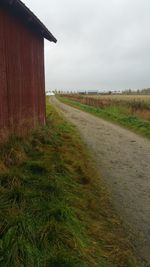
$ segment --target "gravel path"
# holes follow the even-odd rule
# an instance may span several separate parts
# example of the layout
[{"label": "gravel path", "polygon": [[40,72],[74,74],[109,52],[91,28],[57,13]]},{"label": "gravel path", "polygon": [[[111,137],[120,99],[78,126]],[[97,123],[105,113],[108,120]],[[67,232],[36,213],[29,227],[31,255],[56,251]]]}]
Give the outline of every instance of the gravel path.
[{"label": "gravel path", "polygon": [[83,139],[93,153],[95,157],[99,171],[110,189],[112,199],[118,213],[124,222],[125,226],[130,234],[133,243],[139,256],[142,267],[146,267],[150,266],[150,141],[139,136],[127,130],[103,120],[84,112],[61,103],[53,96],[50,101],[55,107],[59,108],[65,117],[77,127]]}]

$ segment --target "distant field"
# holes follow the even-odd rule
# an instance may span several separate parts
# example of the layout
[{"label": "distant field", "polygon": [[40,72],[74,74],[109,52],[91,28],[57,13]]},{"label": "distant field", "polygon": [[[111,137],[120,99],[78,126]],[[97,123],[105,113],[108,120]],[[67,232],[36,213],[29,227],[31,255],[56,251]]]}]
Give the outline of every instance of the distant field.
[{"label": "distant field", "polygon": [[150,121],[150,95],[106,95],[104,96],[100,95],[96,96],[86,96],[89,98],[93,98],[97,100],[98,100],[100,105],[103,104],[107,106],[112,106],[114,105],[123,106],[127,107],[132,114],[136,115],[141,118]]},{"label": "distant field", "polygon": [[150,138],[150,95],[92,95],[83,95],[85,96],[77,95],[65,95],[58,98],[67,104],[74,106],[103,118],[107,119],[111,121],[119,124],[125,127],[129,128]]},{"label": "distant field", "polygon": [[101,98],[104,99],[104,98],[107,99],[113,99],[122,100],[131,101],[129,100],[136,101],[140,101],[149,102],[149,106],[150,104],[150,95],[87,95],[87,97]]},{"label": "distant field", "polygon": [[145,103],[150,109],[150,95],[86,95],[88,96],[84,96],[89,98],[91,97],[96,99],[113,101],[117,102],[115,101],[119,101],[123,102],[121,101],[128,103],[134,102],[139,103],[139,102],[141,103]]}]

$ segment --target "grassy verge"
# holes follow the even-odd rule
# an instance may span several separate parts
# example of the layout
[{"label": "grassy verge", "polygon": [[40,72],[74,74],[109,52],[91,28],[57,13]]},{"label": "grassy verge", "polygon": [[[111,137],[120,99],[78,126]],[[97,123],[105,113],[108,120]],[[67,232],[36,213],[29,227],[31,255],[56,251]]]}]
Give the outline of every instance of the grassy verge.
[{"label": "grassy verge", "polygon": [[110,121],[118,124],[129,129],[146,137],[150,139],[150,122],[142,119],[137,116],[132,115],[129,111],[128,108],[115,105],[113,106],[108,106],[103,108],[99,108],[80,103],[80,102],[70,99],[62,97],[59,96],[58,99],[64,103],[80,109],[84,111],[88,112],[92,114]]},{"label": "grassy verge", "polygon": [[135,262],[130,244],[126,238],[120,222],[114,212],[109,201],[108,195],[101,182],[89,157],[86,150],[74,128],[63,120],[49,105],[47,109],[48,116],[47,121],[47,126],[36,130],[26,139],[14,137],[0,147],[0,208],[0,266],[7,267],[91,267],[95,266],[104,267],[132,267],[137,266]]}]

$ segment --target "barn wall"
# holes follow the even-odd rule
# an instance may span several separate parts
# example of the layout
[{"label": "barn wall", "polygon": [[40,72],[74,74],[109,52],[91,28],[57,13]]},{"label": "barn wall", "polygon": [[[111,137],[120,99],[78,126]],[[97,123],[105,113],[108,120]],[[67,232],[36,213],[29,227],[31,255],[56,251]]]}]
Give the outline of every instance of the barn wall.
[{"label": "barn wall", "polygon": [[0,129],[9,128],[9,131],[14,131],[23,132],[29,129],[28,125],[34,126],[38,123],[43,124],[45,123],[45,96],[44,59],[44,39],[28,28],[5,9],[0,9]]},{"label": "barn wall", "polygon": [[7,94],[7,86],[6,69],[6,64],[5,51],[4,34],[3,14],[0,9],[0,129],[4,130],[3,129],[8,125],[8,110],[7,99],[8,101]]}]

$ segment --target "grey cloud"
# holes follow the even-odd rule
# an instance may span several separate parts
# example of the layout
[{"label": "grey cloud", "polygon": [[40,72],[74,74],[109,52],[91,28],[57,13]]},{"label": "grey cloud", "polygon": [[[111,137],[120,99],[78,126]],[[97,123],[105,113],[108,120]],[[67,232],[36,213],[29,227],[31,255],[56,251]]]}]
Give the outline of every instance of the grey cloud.
[{"label": "grey cloud", "polygon": [[29,6],[54,34],[59,41],[56,45],[45,42],[46,83],[46,88],[51,89],[56,88],[61,89],[99,89],[103,88],[108,89],[139,88],[150,87],[150,74],[149,76],[150,66],[149,62],[150,54],[150,34],[149,30],[150,20],[150,1],[148,0],[72,0],[24,0],[25,4]]}]

